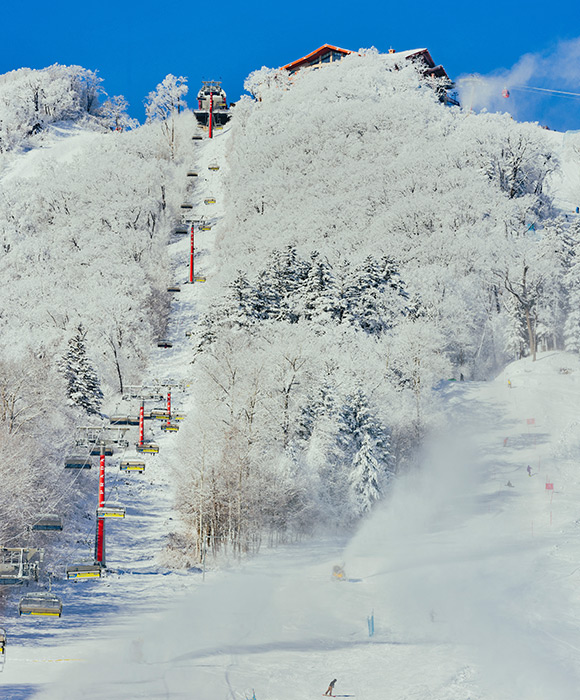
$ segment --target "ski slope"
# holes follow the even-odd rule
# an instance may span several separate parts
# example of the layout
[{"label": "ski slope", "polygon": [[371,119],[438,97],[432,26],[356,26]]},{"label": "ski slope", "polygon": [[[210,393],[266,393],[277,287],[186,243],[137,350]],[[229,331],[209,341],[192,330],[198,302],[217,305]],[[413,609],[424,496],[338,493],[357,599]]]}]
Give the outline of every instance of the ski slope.
[{"label": "ski slope", "polygon": [[[53,587],[65,604],[62,619],[17,618],[17,591],[2,623],[9,635],[6,667],[0,675],[0,697],[12,700],[35,697],[42,700],[162,698],[288,700],[321,697],[331,679],[337,677],[336,696],[381,700],[572,700],[580,688],[580,595],[580,544],[578,515],[580,438],[580,360],[565,353],[545,353],[534,364],[528,359],[514,363],[492,382],[451,382],[440,387],[442,412],[440,436],[425,448],[420,468],[399,478],[390,496],[348,541],[330,537],[265,551],[254,559],[215,570],[176,572],[164,568],[157,557],[172,526],[172,461],[178,459],[176,435],[162,435],[158,425],[146,427],[160,447],[159,456],[146,456],[146,473],[120,478],[116,460],[107,467],[107,496],[128,506],[125,522],[107,524],[107,558],[110,574],[98,581],[57,581]],[[223,178],[228,130],[195,150],[193,167],[200,173],[189,201],[212,222],[212,231],[196,234],[196,272],[208,281],[188,286],[189,238],[171,239],[174,282],[183,285],[173,301],[168,335],[172,348],[152,348],[149,380],[187,382],[191,345],[185,334],[212,299],[213,245],[217,237],[228,238],[220,223],[224,208]],[[189,415],[203,408],[193,386],[173,393],[173,406]],[[346,581],[333,580],[332,567],[344,566]],[[206,196],[216,196],[217,205],[203,205]],[[213,160],[221,164],[218,172],[207,170]],[[369,619],[374,621],[375,635],[369,636]]]}]

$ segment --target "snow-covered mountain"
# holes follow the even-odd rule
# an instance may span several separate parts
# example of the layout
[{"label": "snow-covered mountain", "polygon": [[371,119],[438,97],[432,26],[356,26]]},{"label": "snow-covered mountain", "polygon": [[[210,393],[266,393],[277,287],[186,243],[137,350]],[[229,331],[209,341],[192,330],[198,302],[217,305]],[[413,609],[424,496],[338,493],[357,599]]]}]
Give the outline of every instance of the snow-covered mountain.
[{"label": "snow-covered mountain", "polygon": [[[41,586],[51,583],[65,605],[61,620],[17,618],[15,590],[7,591],[2,624],[9,632],[8,660],[0,680],[7,697],[28,697],[43,685],[43,697],[111,697],[298,698],[323,691],[336,676],[336,695],[411,698],[514,698],[574,697],[579,671],[570,650],[579,644],[573,627],[575,520],[573,516],[577,355],[579,345],[576,199],[578,164],[574,136],[564,138],[499,115],[476,115],[446,108],[413,67],[394,71],[389,58],[369,52],[299,76],[283,87],[268,73],[258,101],[240,100],[229,128],[200,144],[193,115],[172,110],[134,131],[98,133],[65,126],[45,132],[43,148],[6,156],[0,163],[0,264],[6,289],[0,308],[3,391],[19,409],[2,417],[1,544],[21,539],[34,513],[64,507],[68,534],[52,545],[48,534],[27,536],[48,548]],[[145,474],[120,478],[119,460],[132,454],[131,446],[107,461],[108,494],[127,505],[126,521],[108,526],[108,576],[98,581],[63,582],[64,564],[92,548],[96,474],[63,475],[62,462],[80,422],[137,410],[121,393],[132,383],[173,387],[173,399],[186,416],[177,434],[162,434],[160,424],[148,423],[148,436],[160,444],[160,455],[147,457]],[[191,204],[195,221],[195,274],[204,280],[188,285],[190,240],[174,233],[183,203]],[[260,556],[239,566],[239,558],[252,551]],[[332,575],[334,565],[345,571],[342,581]]]}]

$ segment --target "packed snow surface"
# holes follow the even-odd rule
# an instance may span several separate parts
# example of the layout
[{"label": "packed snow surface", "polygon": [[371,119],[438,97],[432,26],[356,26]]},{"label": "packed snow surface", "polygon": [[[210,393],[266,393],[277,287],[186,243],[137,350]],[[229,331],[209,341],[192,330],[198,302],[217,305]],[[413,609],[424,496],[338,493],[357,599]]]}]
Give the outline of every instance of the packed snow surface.
[{"label": "packed snow surface", "polygon": [[[15,593],[2,623],[9,635],[7,660],[0,678],[0,697],[12,700],[33,697],[44,700],[162,698],[293,700],[321,696],[336,677],[336,696],[404,700],[573,700],[580,685],[580,600],[578,594],[580,540],[578,536],[580,363],[576,356],[553,352],[513,363],[492,382],[445,382],[440,387],[446,429],[425,448],[419,469],[401,476],[389,496],[348,541],[332,538],[294,543],[218,570],[174,572],[161,568],[155,557],[172,525],[171,461],[175,438],[149,425],[150,435],[161,445],[160,456],[147,456],[146,474],[120,478],[116,459],[107,470],[109,495],[127,506],[126,521],[107,525],[108,576],[98,581],[58,581],[53,588],[64,601],[63,618],[17,618]],[[195,165],[203,173],[193,201],[198,208],[209,194],[217,198],[212,230],[199,236],[196,274],[207,276],[207,282],[187,286],[188,240],[171,242],[175,281],[183,286],[175,300],[169,335],[173,348],[152,350],[150,379],[181,379],[191,347],[184,333],[211,296],[211,252],[213,237],[220,234],[221,171],[209,172],[206,165],[217,159],[222,164],[227,132],[205,145]],[[187,412],[195,410],[190,387],[174,394],[174,406]],[[344,580],[332,577],[335,564],[344,568]]]}]

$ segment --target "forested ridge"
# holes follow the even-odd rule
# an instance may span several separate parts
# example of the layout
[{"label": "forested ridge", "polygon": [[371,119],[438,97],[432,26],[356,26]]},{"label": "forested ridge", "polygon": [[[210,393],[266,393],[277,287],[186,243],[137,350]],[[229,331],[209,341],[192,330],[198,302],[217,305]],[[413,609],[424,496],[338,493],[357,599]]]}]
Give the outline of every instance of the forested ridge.
[{"label": "forested ridge", "polygon": [[[396,67],[390,58],[370,51],[289,79],[281,72],[262,68],[247,79],[248,96],[237,102],[229,128],[216,137],[225,141],[223,220],[217,228],[211,294],[200,303],[187,367],[182,368],[197,406],[175,438],[180,456],[173,465],[179,523],[169,539],[168,562],[189,566],[210,551],[253,552],[263,543],[312,534],[321,528],[350,529],[386,494],[397,473],[410,467],[423,438],[438,425],[438,387],[445,381],[489,378],[511,358],[533,355],[541,348],[580,349],[578,246],[580,226],[556,211],[547,184],[559,167],[557,154],[538,125],[515,123],[508,115],[478,114],[445,106],[415,66]],[[0,511],[0,538],[9,539],[60,492],[78,516],[79,530],[90,534],[79,491],[66,489],[61,459],[77,424],[102,412],[130,383],[140,383],[152,342],[164,333],[169,313],[167,243],[184,196],[184,174],[196,155],[190,138],[196,122],[185,106],[186,79],[169,76],[148,96],[147,123],[139,127],[127,117],[124,99],[103,95],[97,74],[75,67],[54,67],[41,71],[17,71],[0,79],[0,271],[4,288],[0,303]]]},{"label": "forested ridge", "polygon": [[547,184],[560,163],[539,125],[515,123],[508,115],[475,113],[442,105],[434,88],[414,66],[397,67],[393,59],[370,50],[319,70],[304,71],[289,78],[284,72],[264,68],[249,77],[245,86],[252,95],[237,103],[229,137],[227,191],[229,196],[217,254],[221,287],[195,330],[193,375],[204,406],[184,430],[196,445],[195,456],[182,452],[179,506],[187,528],[179,546],[196,540],[195,557],[209,541],[218,550],[227,542],[243,550],[258,546],[266,532],[273,539],[329,527],[350,528],[388,491],[391,479],[411,465],[418,446],[439,421],[438,387],[448,380],[491,378],[507,361],[549,348],[577,349],[577,255],[580,226],[557,212]]}]

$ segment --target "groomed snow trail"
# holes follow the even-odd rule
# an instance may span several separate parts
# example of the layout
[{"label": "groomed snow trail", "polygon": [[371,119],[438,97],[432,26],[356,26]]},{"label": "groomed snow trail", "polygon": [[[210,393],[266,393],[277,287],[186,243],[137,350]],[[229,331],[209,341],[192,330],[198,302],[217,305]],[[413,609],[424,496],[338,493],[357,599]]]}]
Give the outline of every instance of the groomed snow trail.
[{"label": "groomed snow trail", "polygon": [[[166,607],[138,622],[120,639],[104,632],[100,642],[92,642],[91,661],[65,674],[39,697],[47,699],[84,697],[233,699],[294,700],[320,696],[335,676],[337,696],[406,700],[539,700],[576,698],[580,679],[579,597],[576,590],[580,573],[576,499],[580,486],[575,466],[580,446],[576,425],[580,402],[580,363],[575,356],[553,353],[513,364],[492,383],[451,383],[442,390],[450,430],[426,449],[421,469],[400,478],[391,496],[346,544],[334,541],[304,543],[264,553],[240,567],[213,576]],[[344,564],[348,582],[332,581],[331,570],[334,564]],[[367,619],[374,614],[375,634],[369,638]],[[545,488],[547,478],[554,491]]]}]

